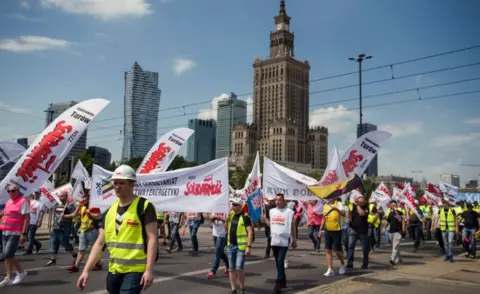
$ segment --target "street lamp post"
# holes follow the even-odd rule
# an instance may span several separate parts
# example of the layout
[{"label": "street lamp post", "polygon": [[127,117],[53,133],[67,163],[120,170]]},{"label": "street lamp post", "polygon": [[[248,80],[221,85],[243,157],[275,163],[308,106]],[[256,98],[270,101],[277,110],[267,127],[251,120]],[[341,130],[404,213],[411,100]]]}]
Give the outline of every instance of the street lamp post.
[{"label": "street lamp post", "polygon": [[365,60],[370,59],[373,57],[371,56],[366,56],[366,55],[362,53],[363,54],[359,54],[357,58],[349,57],[348,59],[352,61],[357,62],[359,65],[359,103],[360,121],[360,135],[364,135],[363,128],[363,123],[362,119],[363,115],[362,104],[362,62]]}]

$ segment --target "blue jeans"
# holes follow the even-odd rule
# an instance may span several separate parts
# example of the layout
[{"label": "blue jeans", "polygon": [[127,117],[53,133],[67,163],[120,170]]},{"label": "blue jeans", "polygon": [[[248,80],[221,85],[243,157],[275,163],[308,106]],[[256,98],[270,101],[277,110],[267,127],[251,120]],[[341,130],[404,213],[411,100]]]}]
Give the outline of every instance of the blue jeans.
[{"label": "blue jeans", "polygon": [[452,256],[452,251],[455,233],[456,232],[450,231],[442,231],[442,237],[444,242],[445,250],[445,256],[448,257]]},{"label": "blue jeans", "polygon": [[348,228],[346,229],[342,229],[342,245],[343,243],[345,253],[348,254],[349,237],[349,230]]},{"label": "blue jeans", "polygon": [[386,228],[385,233],[385,239],[387,242],[388,244],[390,241],[390,226],[389,224]]},{"label": "blue jeans", "polygon": [[19,244],[20,239],[20,235],[4,235],[2,240],[3,244],[3,254],[5,259],[10,259],[14,258]]},{"label": "blue jeans", "polygon": [[142,290],[143,286],[140,284],[143,273],[114,274],[109,271],[106,278],[107,290],[109,294],[140,294]]},{"label": "blue jeans", "polygon": [[359,233],[352,229],[351,229],[349,233],[349,239],[348,254],[347,265],[353,265],[354,259],[355,247],[358,240],[360,240],[362,246],[363,256],[363,264],[361,265],[368,266],[369,260],[369,251],[370,243],[369,245],[370,239],[367,233]]},{"label": "blue jeans", "polygon": [[464,237],[470,240],[470,243],[464,242],[465,246],[465,250],[469,253],[474,256],[476,256],[476,244],[475,235],[476,231],[477,230],[473,229],[464,228],[462,234],[463,232]]},{"label": "blue jeans", "polygon": [[308,229],[308,234],[313,243],[313,248],[315,251],[319,251],[320,250],[321,240],[318,236],[318,233],[320,229],[320,226],[315,225],[313,226],[309,226]]},{"label": "blue jeans", "polygon": [[286,283],[285,265],[284,263],[288,249],[288,247],[274,246],[272,246],[272,249],[275,259],[276,266],[277,272],[276,284],[279,284],[285,287]]},{"label": "blue jeans", "polygon": [[171,230],[171,235],[170,248],[171,250],[177,241],[178,245],[178,248],[181,249],[183,248],[181,239],[179,233],[179,224],[177,223],[170,222]]},{"label": "blue jeans", "polygon": [[418,225],[411,225],[411,231],[412,237],[414,241],[414,248],[417,249],[419,248],[420,243],[421,231],[421,227]]},{"label": "blue jeans", "polygon": [[73,246],[69,243],[69,238],[71,234],[71,226],[66,226],[62,229],[55,229],[51,231],[50,238],[50,253],[57,254],[60,246],[60,244],[64,247],[67,252],[69,252],[73,251]]},{"label": "blue jeans", "polygon": [[245,259],[245,251],[240,250],[237,245],[232,245],[232,244],[228,246],[228,255],[229,271],[239,270],[243,270],[244,269]]},{"label": "blue jeans", "polygon": [[189,230],[193,248],[193,251],[196,252],[198,251],[199,247],[197,235],[198,230],[200,225],[199,222],[195,221],[195,222],[189,225]]},{"label": "blue jeans", "polygon": [[229,264],[227,255],[226,255],[224,250],[226,242],[226,238],[224,237],[218,237],[214,236],[213,239],[213,243],[215,248],[214,255],[214,259],[212,268],[211,272],[215,274],[216,274],[220,264],[220,259],[224,261],[225,264],[227,269],[229,268]]},{"label": "blue jeans", "polygon": [[30,224],[29,226],[28,235],[28,239],[29,245],[28,243],[27,251],[28,253],[32,253],[33,249],[34,244],[37,248],[41,247],[41,243],[35,239],[37,229],[37,225],[34,225]]}]

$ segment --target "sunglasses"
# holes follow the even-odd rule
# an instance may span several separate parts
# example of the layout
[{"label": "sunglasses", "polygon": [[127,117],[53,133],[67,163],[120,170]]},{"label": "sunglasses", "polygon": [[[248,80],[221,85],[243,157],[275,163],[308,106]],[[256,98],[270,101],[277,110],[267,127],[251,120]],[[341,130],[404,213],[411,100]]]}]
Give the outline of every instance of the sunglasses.
[{"label": "sunglasses", "polygon": [[240,206],[240,204],[236,203],[232,203],[232,206]]},{"label": "sunglasses", "polygon": [[10,194],[17,192],[19,190],[14,189],[16,190],[8,190],[6,191]]}]

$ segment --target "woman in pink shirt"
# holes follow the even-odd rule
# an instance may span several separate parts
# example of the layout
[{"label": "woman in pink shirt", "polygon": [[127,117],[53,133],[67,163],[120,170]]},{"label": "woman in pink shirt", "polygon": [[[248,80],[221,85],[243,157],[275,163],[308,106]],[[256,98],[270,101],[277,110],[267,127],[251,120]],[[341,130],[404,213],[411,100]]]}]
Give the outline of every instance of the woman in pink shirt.
[{"label": "woman in pink shirt", "polygon": [[308,203],[308,208],[307,212],[308,220],[309,236],[312,241],[314,246],[313,249],[316,253],[320,253],[320,248],[321,240],[318,236],[318,234],[323,217],[322,213],[323,207],[318,201],[314,200],[310,200]]}]

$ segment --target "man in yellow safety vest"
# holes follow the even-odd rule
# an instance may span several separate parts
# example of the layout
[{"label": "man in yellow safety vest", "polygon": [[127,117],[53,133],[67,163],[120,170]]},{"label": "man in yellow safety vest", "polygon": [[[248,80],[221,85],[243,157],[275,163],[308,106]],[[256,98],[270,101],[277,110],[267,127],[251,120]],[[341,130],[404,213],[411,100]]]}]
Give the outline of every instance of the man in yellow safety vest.
[{"label": "man in yellow safety vest", "polygon": [[83,272],[77,282],[77,288],[82,291],[85,287],[88,279],[88,271],[100,260],[103,246],[106,245],[110,254],[110,258],[107,279],[107,291],[111,294],[127,293],[132,294],[138,294],[150,287],[153,280],[153,268],[156,260],[158,243],[157,234],[157,220],[155,206],[144,198],[134,195],[133,191],[136,180],[136,171],[126,165],[121,165],[113,172],[112,179],[115,193],[118,198],[112,206],[105,212],[97,240],[91,251],[89,258]]}]

